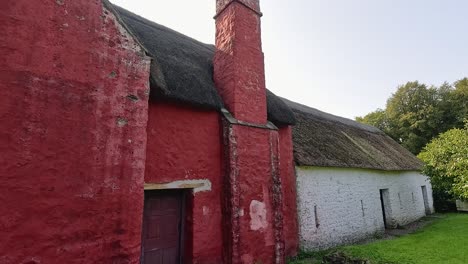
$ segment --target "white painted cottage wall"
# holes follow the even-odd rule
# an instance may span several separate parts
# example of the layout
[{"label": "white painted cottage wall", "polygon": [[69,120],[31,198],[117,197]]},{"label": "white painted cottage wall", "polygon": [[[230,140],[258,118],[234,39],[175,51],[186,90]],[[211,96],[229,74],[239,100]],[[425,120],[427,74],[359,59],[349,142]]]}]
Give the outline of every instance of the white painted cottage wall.
[{"label": "white painted cottage wall", "polygon": [[384,225],[380,197],[380,189],[389,189],[392,225],[404,225],[425,216],[425,208],[421,186],[427,186],[429,204],[433,213],[432,189],[428,178],[418,172],[387,172],[375,170],[307,167],[296,167],[297,178],[298,210],[301,249],[322,249],[354,242],[384,232]]}]

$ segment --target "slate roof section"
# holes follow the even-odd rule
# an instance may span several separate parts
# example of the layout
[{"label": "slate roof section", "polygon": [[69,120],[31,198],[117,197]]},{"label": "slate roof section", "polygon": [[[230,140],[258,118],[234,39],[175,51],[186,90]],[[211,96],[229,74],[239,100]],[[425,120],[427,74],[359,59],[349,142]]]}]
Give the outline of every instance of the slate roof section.
[{"label": "slate roof section", "polygon": [[[218,93],[213,80],[213,62],[215,47],[209,44],[205,44],[166,27],[141,17],[115,5],[113,6],[127,27],[153,57],[151,68],[151,97],[156,98],[161,98],[203,108],[220,110],[223,106],[222,100]],[[268,120],[278,125],[291,125],[296,122],[293,113],[285,103],[271,92],[267,91]]]},{"label": "slate roof section", "polygon": [[294,158],[297,166],[309,166],[332,167],[355,168],[373,169],[389,171],[400,171],[421,170],[422,162],[410,152],[377,128],[359,123],[352,120],[332,115],[307,106],[306,106],[284,99],[282,100],[291,108],[295,115],[297,122],[293,129]]}]

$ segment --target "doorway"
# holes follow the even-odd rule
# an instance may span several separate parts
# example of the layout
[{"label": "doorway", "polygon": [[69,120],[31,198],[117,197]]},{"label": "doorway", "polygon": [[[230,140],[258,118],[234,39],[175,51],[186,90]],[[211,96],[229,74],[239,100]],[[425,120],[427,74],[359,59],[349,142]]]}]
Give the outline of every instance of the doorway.
[{"label": "doorway", "polygon": [[423,197],[424,204],[425,210],[426,215],[430,215],[431,214],[431,210],[429,204],[427,190],[426,186],[421,186]]},{"label": "doorway", "polygon": [[144,212],[143,219],[141,264],[178,264],[183,263],[182,257],[183,247],[184,213],[185,211],[184,192],[180,190],[159,190],[155,191],[145,191]]},{"label": "doorway", "polygon": [[392,227],[392,222],[390,200],[389,189],[380,189],[380,197],[382,212],[383,220],[385,228],[388,229]]}]

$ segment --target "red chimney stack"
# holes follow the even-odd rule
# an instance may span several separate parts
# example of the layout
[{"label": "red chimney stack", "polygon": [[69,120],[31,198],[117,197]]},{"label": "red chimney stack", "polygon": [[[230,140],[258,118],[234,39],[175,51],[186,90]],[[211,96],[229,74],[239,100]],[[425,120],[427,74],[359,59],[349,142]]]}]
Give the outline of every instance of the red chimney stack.
[{"label": "red chimney stack", "polygon": [[267,118],[265,77],[263,52],[262,52],[260,20],[261,15],[259,4],[259,0],[217,0],[216,5],[217,9],[216,20],[216,47],[217,49],[214,62],[214,79],[227,108],[237,120],[260,124],[266,124]]},{"label": "red chimney stack", "polygon": [[279,138],[278,129],[267,121],[267,111],[264,62],[261,39],[259,0],[217,0],[216,29],[216,52],[214,62],[214,81],[229,113],[225,113],[223,124],[225,145],[224,185],[224,213],[224,255],[225,263],[284,263],[284,246],[282,200],[282,187],[279,166]]}]

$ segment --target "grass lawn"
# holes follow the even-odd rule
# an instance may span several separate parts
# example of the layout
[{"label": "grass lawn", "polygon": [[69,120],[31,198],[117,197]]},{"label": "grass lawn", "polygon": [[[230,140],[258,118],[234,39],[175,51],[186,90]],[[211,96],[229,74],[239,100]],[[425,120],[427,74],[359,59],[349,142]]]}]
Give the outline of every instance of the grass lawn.
[{"label": "grass lawn", "polygon": [[[426,264],[441,263],[468,264],[468,214],[447,214],[424,228],[412,234],[407,235],[391,240],[383,240],[368,244],[360,245],[347,246],[321,252],[303,253],[296,259],[288,262],[292,264],[300,264],[321,263],[323,257],[329,255],[343,255],[358,260],[368,260],[372,263],[409,263],[413,264],[422,263]],[[360,263],[358,262],[349,262],[352,263]]]}]

